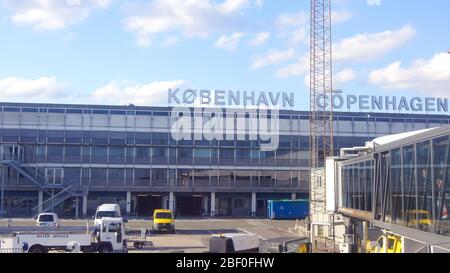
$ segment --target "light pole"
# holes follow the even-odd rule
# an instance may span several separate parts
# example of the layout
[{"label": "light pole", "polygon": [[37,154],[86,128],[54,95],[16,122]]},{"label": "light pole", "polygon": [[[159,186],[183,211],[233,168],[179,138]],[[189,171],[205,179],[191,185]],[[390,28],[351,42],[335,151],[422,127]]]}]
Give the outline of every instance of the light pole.
[{"label": "light pole", "polygon": [[4,212],[4,167],[2,164],[1,169],[1,199],[0,214],[0,218],[3,218]]}]

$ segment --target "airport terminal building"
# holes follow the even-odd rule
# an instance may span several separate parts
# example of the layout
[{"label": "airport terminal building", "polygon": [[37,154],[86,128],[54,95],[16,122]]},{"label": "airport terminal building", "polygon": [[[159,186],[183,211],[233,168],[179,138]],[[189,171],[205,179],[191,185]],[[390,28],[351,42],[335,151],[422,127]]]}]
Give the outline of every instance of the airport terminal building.
[{"label": "airport terminal building", "polygon": [[[81,217],[93,215],[97,206],[104,203],[119,203],[127,216],[149,217],[155,208],[173,208],[178,216],[263,216],[266,212],[266,201],[270,199],[306,199],[309,195],[309,112],[285,110],[279,111],[279,145],[275,151],[263,151],[260,140],[244,139],[205,140],[201,139],[176,141],[170,133],[174,121],[169,107],[105,106],[85,105],[0,103],[0,154],[3,215],[10,217],[28,217],[42,211],[55,211],[62,217]],[[450,116],[410,114],[338,112],[334,115],[335,145],[336,151],[345,147],[364,146],[365,142],[380,136],[440,126],[449,123]],[[193,110],[193,116],[204,115],[202,111]]]}]

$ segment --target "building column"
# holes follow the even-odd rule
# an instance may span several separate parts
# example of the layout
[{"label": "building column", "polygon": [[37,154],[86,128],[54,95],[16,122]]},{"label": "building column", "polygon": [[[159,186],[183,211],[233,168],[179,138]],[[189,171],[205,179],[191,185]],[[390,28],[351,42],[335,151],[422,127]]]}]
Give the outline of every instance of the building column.
[{"label": "building column", "polygon": [[126,197],[126,214],[128,217],[131,213],[131,192],[127,192]]},{"label": "building column", "polygon": [[75,219],[79,219],[79,197],[75,197]]},{"label": "building column", "polygon": [[174,213],[175,215],[175,201],[174,192],[170,192],[169,195],[169,210],[172,210]]},{"label": "building column", "polygon": [[291,200],[296,200],[297,199],[296,194],[294,191],[291,195]]},{"label": "building column", "polygon": [[87,217],[87,210],[88,196],[86,195],[85,194],[82,198],[82,211],[83,217]]},{"label": "building column", "polygon": [[43,191],[39,191],[38,194],[38,213],[42,213],[43,209],[42,204],[43,206]]},{"label": "building column", "polygon": [[203,203],[202,207],[203,205],[203,215],[201,216],[207,216],[208,214],[208,197],[209,196],[205,195],[203,197],[202,203]]},{"label": "building column", "polygon": [[251,201],[251,216],[254,217],[256,216],[256,192],[252,192]]},{"label": "building column", "polygon": [[210,211],[210,216],[213,217],[215,216],[215,202],[216,198],[215,196],[215,192],[211,192],[211,196],[210,199],[211,197],[210,204],[211,208]]},{"label": "building column", "polygon": [[168,204],[167,200],[168,202],[168,196],[164,194],[161,199],[162,201],[162,206],[160,206],[164,209],[168,209],[167,202]]}]

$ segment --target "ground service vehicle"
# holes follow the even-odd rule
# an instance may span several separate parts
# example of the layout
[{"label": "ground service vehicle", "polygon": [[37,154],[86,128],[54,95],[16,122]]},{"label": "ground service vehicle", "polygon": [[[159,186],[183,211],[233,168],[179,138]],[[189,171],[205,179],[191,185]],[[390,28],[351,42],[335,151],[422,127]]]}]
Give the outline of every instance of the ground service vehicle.
[{"label": "ground service vehicle", "polygon": [[432,223],[429,212],[425,210],[407,210],[409,211],[405,211],[407,226],[413,228],[418,228],[421,230],[426,231],[430,229]]},{"label": "ground service vehicle", "polygon": [[104,204],[102,205],[101,205],[97,208],[95,216],[95,220],[94,222],[96,226],[99,224],[100,224],[100,219],[102,219],[104,217],[117,218],[121,217],[121,215],[120,206],[117,204]]},{"label": "ground service vehicle", "polygon": [[175,233],[175,222],[173,212],[170,210],[160,209],[156,209],[155,211],[154,209],[153,222],[153,231],[156,232],[164,231],[172,233]]},{"label": "ground service vehicle", "polygon": [[99,221],[100,225],[93,231],[79,229],[78,231],[72,230],[64,230],[63,228],[52,230],[38,230],[13,233],[6,237],[0,237],[0,252],[16,252],[35,253],[46,253],[51,250],[75,252],[81,251],[86,253],[95,252],[103,253],[118,252],[127,252],[125,233],[124,226],[122,218],[103,218]]},{"label": "ground service vehicle", "polygon": [[294,237],[282,237],[261,241],[260,246],[260,253],[311,253],[312,247],[309,238],[303,237],[304,238]]},{"label": "ground service vehicle", "polygon": [[209,252],[212,253],[259,253],[260,243],[259,237],[255,235],[243,233],[239,233],[233,234],[226,234],[214,235],[210,238],[209,243]]},{"label": "ground service vehicle", "polygon": [[36,227],[41,228],[55,228],[59,227],[59,222],[58,217],[56,213],[40,213],[36,219]]},{"label": "ground service vehicle", "polygon": [[402,238],[399,236],[394,235],[390,234],[387,234],[380,236],[376,242],[370,242],[368,243],[366,252],[369,253],[402,253],[403,251],[403,247]]}]

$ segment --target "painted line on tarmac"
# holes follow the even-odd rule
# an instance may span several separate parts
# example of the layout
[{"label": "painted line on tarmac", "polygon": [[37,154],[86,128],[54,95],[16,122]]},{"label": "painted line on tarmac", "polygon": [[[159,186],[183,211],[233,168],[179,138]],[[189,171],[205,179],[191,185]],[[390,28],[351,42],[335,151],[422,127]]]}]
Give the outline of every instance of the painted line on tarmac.
[{"label": "painted line on tarmac", "polygon": [[260,236],[256,234],[242,228],[237,228],[237,229],[242,231],[243,232],[247,234],[252,235],[258,236],[261,240],[266,240],[268,239],[262,236]]}]

